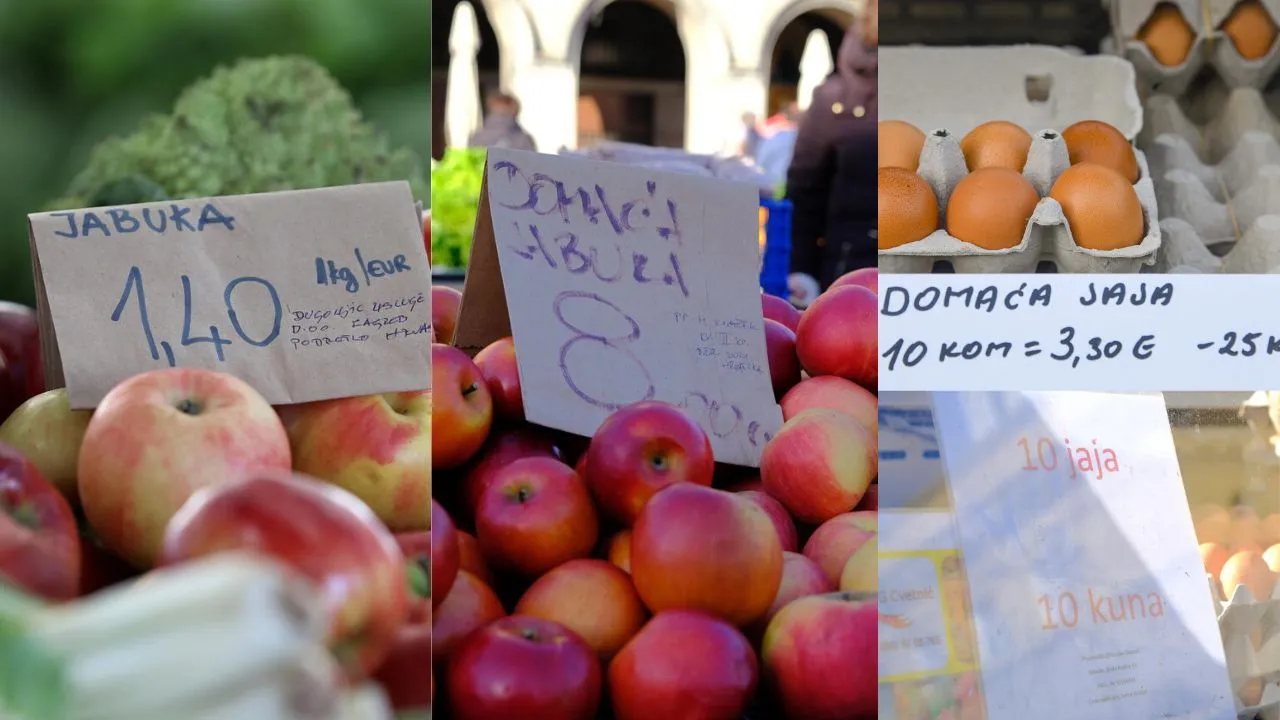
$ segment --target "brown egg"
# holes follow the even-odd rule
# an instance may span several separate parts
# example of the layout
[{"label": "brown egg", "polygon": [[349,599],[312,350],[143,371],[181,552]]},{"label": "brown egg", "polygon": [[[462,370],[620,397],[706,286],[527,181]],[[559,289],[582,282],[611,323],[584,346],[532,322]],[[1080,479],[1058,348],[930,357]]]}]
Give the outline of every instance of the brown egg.
[{"label": "brown egg", "polygon": [[1230,599],[1238,585],[1246,585],[1255,600],[1271,598],[1276,582],[1276,575],[1267,565],[1260,553],[1252,551],[1241,551],[1231,556],[1224,565],[1220,573],[1221,584],[1226,598]]},{"label": "brown egg", "polygon": [[960,143],[968,168],[971,172],[985,167],[1002,167],[1019,172],[1024,169],[1032,141],[1030,133],[1019,126],[1006,121],[992,121],[980,125],[969,132]]},{"label": "brown egg", "polygon": [[878,168],[890,167],[906,169],[915,172],[919,166],[921,152],[926,139],[924,133],[914,126],[903,121],[891,120],[878,122]]},{"label": "brown egg", "polygon": [[952,192],[947,208],[947,232],[963,241],[988,250],[1013,248],[1021,242],[1027,225],[1040,198],[1032,185],[1021,173],[1001,167],[989,167],[974,171],[961,180]]},{"label": "brown egg", "polygon": [[1088,120],[1075,123],[1062,132],[1062,137],[1066,143],[1071,164],[1077,164],[1085,162],[1097,164],[1112,168],[1128,179],[1131,184],[1137,182],[1139,175],[1139,168],[1133,147],[1120,131],[1109,124],[1099,121]]},{"label": "brown egg", "polygon": [[1111,168],[1090,163],[1081,163],[1070,167],[1060,175],[1051,190],[1050,196],[1061,204],[1075,242],[1079,247],[1096,250],[1113,250],[1140,244],[1144,233],[1144,221],[1142,208],[1135,190],[1125,177]]},{"label": "brown egg", "polygon": [[924,238],[937,230],[939,225],[939,211],[937,198],[929,184],[913,171],[900,168],[879,168],[878,173],[878,246],[882,250],[901,246]]},{"label": "brown egg", "polygon": [[1166,3],[1161,3],[1138,31],[1136,39],[1145,44],[1159,64],[1169,67],[1181,66],[1186,60],[1194,42],[1195,32],[1176,6]]},{"label": "brown egg", "polygon": [[1222,29],[1240,55],[1247,60],[1258,60],[1267,55],[1277,39],[1277,25],[1259,0],[1244,0],[1236,6],[1223,24]]}]

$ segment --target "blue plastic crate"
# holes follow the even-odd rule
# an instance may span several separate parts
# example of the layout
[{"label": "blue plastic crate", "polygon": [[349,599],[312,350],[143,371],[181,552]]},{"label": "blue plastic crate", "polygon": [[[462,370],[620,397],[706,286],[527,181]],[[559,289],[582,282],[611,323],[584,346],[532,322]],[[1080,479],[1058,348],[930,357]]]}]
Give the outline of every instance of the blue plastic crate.
[{"label": "blue plastic crate", "polygon": [[765,244],[760,282],[762,288],[766,293],[787,299],[790,295],[787,282],[791,252],[791,235],[792,203],[788,200],[762,200],[760,206],[766,214],[764,221]]}]

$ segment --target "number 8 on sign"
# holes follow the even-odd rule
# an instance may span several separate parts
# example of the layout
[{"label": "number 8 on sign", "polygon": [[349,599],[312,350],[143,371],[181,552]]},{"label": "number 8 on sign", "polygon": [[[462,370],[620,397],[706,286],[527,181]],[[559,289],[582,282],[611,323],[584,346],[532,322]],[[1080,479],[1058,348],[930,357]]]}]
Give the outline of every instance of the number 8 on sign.
[{"label": "number 8 on sign", "polygon": [[[612,412],[632,404],[653,399],[656,393],[656,388],[648,370],[628,346],[640,338],[641,329],[637,321],[613,303],[594,293],[579,291],[564,291],[557,295],[553,303],[553,311],[558,322],[574,334],[559,349],[559,367],[567,385],[582,400],[592,405]],[[610,350],[612,354],[620,358],[626,358],[637,370],[642,383],[647,386],[642,397],[620,402],[610,401],[596,396],[583,389],[571,371],[570,355],[572,351],[583,343],[590,343]],[[565,317],[565,305],[570,299],[588,303],[585,309],[589,314],[600,308],[606,309],[629,325],[630,331],[620,335],[604,335],[586,330]]]}]

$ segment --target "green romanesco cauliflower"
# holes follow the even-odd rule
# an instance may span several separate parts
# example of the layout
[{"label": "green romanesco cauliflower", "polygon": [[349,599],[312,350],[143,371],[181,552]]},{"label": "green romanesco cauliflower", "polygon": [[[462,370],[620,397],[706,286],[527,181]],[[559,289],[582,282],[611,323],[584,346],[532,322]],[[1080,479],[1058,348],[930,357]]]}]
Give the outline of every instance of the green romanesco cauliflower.
[{"label": "green romanesco cauliflower", "polygon": [[52,203],[52,210],[187,198],[254,193],[384,181],[409,181],[417,198],[425,200],[429,191],[420,159],[409,149],[391,149],[385,139],[364,121],[348,93],[317,63],[301,56],[243,60],[234,66],[221,68],[182,91],[170,115],[150,117],[130,136],[105,140],[93,151],[88,164],[72,181],[66,196]]}]

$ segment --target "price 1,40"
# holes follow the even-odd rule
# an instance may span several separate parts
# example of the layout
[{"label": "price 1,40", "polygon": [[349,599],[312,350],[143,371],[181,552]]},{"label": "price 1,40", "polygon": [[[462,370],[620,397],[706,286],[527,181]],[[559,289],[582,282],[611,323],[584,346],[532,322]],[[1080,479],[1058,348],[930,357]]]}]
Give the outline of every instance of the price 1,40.
[{"label": "price 1,40", "polygon": [[[254,276],[241,276],[228,282],[223,291],[223,300],[227,317],[236,336],[247,345],[266,348],[280,336],[283,318],[283,307],[277,291],[270,281]],[[132,298],[136,299],[138,317],[152,360],[161,360],[161,354],[171,368],[177,365],[172,345],[166,340],[157,340],[151,321],[142,271],[138,266],[133,266],[127,275],[122,293],[111,315],[112,322],[121,322]],[[236,305],[237,292],[246,285],[259,285],[270,297],[271,328],[260,337],[253,337],[245,329]],[[183,347],[204,344],[212,345],[218,362],[226,362],[224,348],[233,344],[233,340],[225,337],[216,325],[208,326],[208,336],[192,335],[193,295],[190,278],[184,274],[179,277],[183,293],[183,324],[180,343]]]}]

